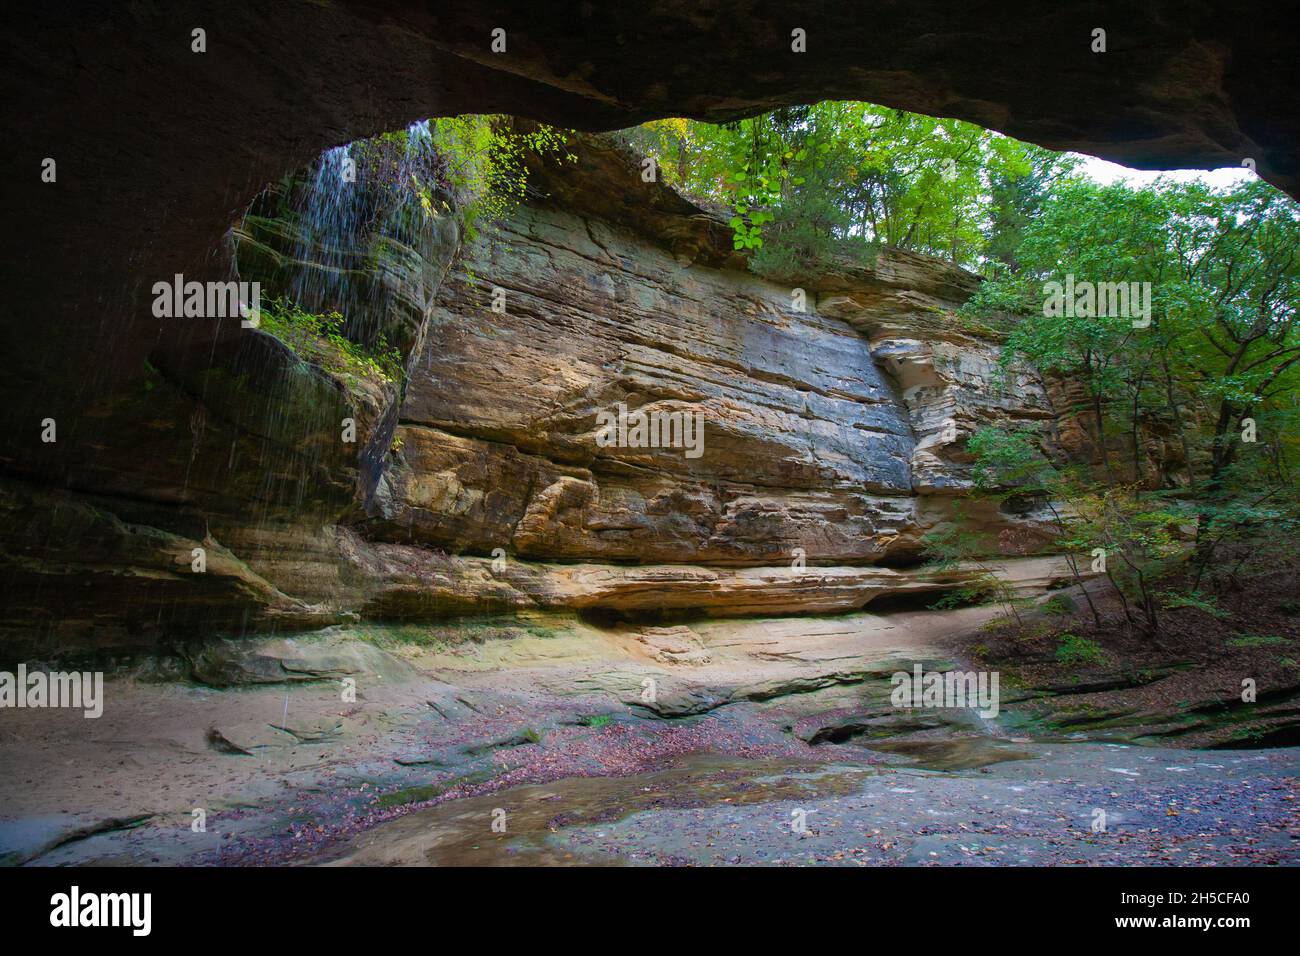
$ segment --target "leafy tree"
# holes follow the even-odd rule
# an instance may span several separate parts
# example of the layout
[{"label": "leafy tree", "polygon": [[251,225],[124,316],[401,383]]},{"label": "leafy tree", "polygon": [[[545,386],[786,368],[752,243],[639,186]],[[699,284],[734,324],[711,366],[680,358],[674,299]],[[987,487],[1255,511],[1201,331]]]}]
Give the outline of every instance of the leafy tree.
[{"label": "leafy tree", "polygon": [[[1258,180],[1228,192],[1165,181],[1141,190],[1118,184],[1104,187],[1078,178],[1062,183],[1026,230],[1016,253],[1016,268],[985,283],[975,309],[1014,308],[1022,317],[1009,339],[1004,361],[1025,358],[1044,371],[1074,380],[1083,388],[1103,464],[1112,483],[1124,478],[1111,459],[1109,434],[1128,433],[1133,470],[1127,480],[1141,481],[1142,424],[1169,421],[1184,447],[1190,481],[1201,478],[1214,488],[1245,446],[1236,436],[1244,418],[1258,410],[1269,422],[1276,418],[1279,398],[1294,394],[1300,379],[1300,329],[1297,325],[1300,225],[1294,202]],[[1055,313],[1043,308],[1045,283],[1068,275],[1077,283],[1150,283],[1150,325],[1138,327],[1132,315],[1103,314],[1100,308]],[[1214,420],[1208,437],[1195,434],[1204,411]],[[1198,462],[1198,438],[1208,439],[1208,462]]]},{"label": "leafy tree", "polygon": [[[1185,549],[1179,545],[1178,527],[1196,527],[1190,586],[1196,594],[1206,569],[1228,550],[1239,563],[1268,550],[1244,546],[1272,528],[1292,528],[1298,500],[1291,464],[1295,453],[1296,393],[1300,385],[1300,330],[1297,326],[1300,221],[1295,203],[1258,180],[1227,190],[1161,180],[1149,187],[1105,186],[1077,177],[1058,182],[1009,258],[968,306],[976,315],[1005,309],[1017,314],[1002,361],[1027,360],[1051,376],[1070,381],[1083,397],[1081,408],[1057,410],[1090,420],[1103,474],[1077,473],[1071,482],[1043,482],[1044,491],[1072,506],[1077,544],[1093,542],[1117,560],[1108,572],[1125,602],[1125,613],[1157,631],[1161,603],[1153,584],[1173,569]],[[1100,308],[1048,309],[1046,284],[1069,275],[1077,283],[1150,283],[1150,315],[1116,314]],[[1172,433],[1181,446],[1184,465],[1181,480],[1144,473],[1146,441]],[[1128,454],[1114,452],[1127,438]]]},{"label": "leafy tree", "polygon": [[1212,494],[1244,445],[1236,434],[1253,411],[1274,409],[1278,399],[1296,395],[1300,357],[1300,214],[1292,200],[1258,179],[1228,193],[1217,193],[1200,184],[1165,190],[1168,265],[1165,314],[1168,325],[1170,376],[1193,383],[1196,397],[1208,405],[1214,418],[1207,481]]},{"label": "leafy tree", "polygon": [[991,140],[992,158],[988,168],[989,224],[984,250],[986,274],[992,274],[997,265],[1015,272],[1020,268],[1018,253],[1029,225],[1041,212],[1059,182],[1080,165],[1076,157],[1003,138]]},{"label": "leafy tree", "polygon": [[995,202],[986,185],[995,169],[1003,184],[1019,183],[1019,197],[1003,196],[999,222],[1006,233],[1017,201],[1020,216],[1029,216],[1049,174],[1068,162],[1044,151],[959,121],[929,117],[857,102],[824,102],[809,106],[787,108],[736,122],[717,125],[684,120],[657,121],[629,133],[633,146],[655,157],[666,180],[699,200],[728,206],[737,250],[752,251],[755,271],[777,274],[824,265],[829,257],[870,258],[882,244],[927,253],[972,266],[980,263]]}]

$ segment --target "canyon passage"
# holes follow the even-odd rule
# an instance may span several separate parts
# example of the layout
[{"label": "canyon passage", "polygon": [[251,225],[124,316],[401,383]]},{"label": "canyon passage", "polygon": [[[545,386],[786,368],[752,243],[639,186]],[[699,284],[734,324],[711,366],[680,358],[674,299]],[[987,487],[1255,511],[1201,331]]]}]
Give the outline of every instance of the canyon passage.
[{"label": "canyon passage", "polygon": [[[138,421],[141,451],[127,473],[87,457],[70,487],[0,479],[13,593],[3,632],[7,659],[107,671],[102,717],[41,708],[3,713],[0,855],[8,864],[971,864],[1295,863],[1296,675],[1273,663],[1258,707],[1241,699],[1239,679],[1272,644],[1215,649],[1118,636],[1115,648],[1009,635],[1009,613],[1029,627],[1093,606],[1119,614],[1104,575],[1060,545],[1053,502],[1043,496],[980,497],[969,438],[982,430],[1034,434],[1056,459],[1100,465],[1077,382],[1003,357],[1006,332],[962,317],[981,280],[954,262],[898,247],[777,278],[752,272],[726,213],[642,174],[642,158],[619,136],[566,132],[561,160],[526,159],[527,193],[492,227],[470,235],[453,190],[392,191],[419,174],[429,123],[333,150],[263,191],[231,230],[237,278],[275,292],[261,322],[218,351],[159,345],[104,413]],[[996,707],[896,705],[894,674],[995,675]],[[994,555],[935,563],[926,542],[962,527],[997,543]],[[619,423],[633,414],[702,424],[698,442],[640,440]],[[1187,464],[1167,432],[1133,463],[1172,484]],[[332,175],[352,155],[384,160],[356,184]]]}]

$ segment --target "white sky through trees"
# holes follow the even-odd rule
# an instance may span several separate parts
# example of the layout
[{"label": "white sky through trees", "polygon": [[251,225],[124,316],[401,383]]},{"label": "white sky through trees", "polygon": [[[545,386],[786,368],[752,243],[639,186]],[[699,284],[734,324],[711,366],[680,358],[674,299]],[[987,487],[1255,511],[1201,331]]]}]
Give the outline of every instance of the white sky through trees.
[{"label": "white sky through trees", "polygon": [[1118,181],[1122,181],[1136,188],[1150,184],[1160,177],[1166,177],[1178,182],[1203,182],[1215,188],[1225,188],[1244,183],[1255,175],[1249,169],[1242,167],[1227,167],[1211,170],[1190,170],[1146,171],[1133,169],[1095,157],[1080,155],[1082,161],[1080,169],[1091,178],[1105,185]]}]

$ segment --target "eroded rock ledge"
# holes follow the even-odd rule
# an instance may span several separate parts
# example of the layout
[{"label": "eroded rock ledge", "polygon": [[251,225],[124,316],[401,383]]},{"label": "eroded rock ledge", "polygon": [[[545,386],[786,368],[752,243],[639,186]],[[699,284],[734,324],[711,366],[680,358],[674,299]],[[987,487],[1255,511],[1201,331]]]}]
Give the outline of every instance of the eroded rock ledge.
[{"label": "eroded rock ledge", "polygon": [[[940,260],[886,249],[872,266],[840,264],[783,284],[757,277],[732,250],[726,222],[661,185],[642,183],[635,159],[606,137],[577,139],[578,163],[536,168],[529,198],[492,237],[463,248],[441,213],[357,281],[382,287],[399,309],[364,321],[388,329],[407,357],[409,376],[403,390],[317,367],[261,331],[248,331],[229,366],[159,356],[153,384],[135,399],[140,407],[178,408],[196,395],[204,412],[183,428],[160,411],[156,426],[189,461],[192,480],[170,487],[158,462],[138,498],[110,482],[107,494],[56,493],[22,481],[4,485],[12,546],[5,559],[20,590],[5,619],[6,644],[28,648],[138,645],[217,632],[311,629],[349,620],[421,620],[520,610],[589,610],[632,615],[695,612],[717,616],[843,612],[888,595],[943,592],[984,573],[973,566],[938,575],[917,567],[923,534],[945,522],[970,486],[965,440],[980,425],[1033,428],[1054,451],[1057,422],[1046,391],[1031,369],[1015,369],[993,388],[999,345],[965,326],[954,311],[976,289],[977,278]],[[274,190],[235,234],[241,278],[281,289],[286,270],[320,270]],[[1064,563],[1031,558],[1049,539],[1040,514],[965,501],[1007,558],[1000,571],[1025,594],[1064,582]],[[689,458],[682,448],[601,447],[597,414],[619,407],[699,412],[704,422],[703,454]],[[357,444],[339,445],[336,422],[348,415],[358,422]],[[373,255],[364,243],[341,254],[363,272]],[[195,547],[210,555],[202,575],[189,566]],[[72,580],[79,588],[71,600],[48,600]],[[505,290],[505,311],[491,309],[492,289]],[[806,292],[805,309],[796,309],[792,282]]]}]

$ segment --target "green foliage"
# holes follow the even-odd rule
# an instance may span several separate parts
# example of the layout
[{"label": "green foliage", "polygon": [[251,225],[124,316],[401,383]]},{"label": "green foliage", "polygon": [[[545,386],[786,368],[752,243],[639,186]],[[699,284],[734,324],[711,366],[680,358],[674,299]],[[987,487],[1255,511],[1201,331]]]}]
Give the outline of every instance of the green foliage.
[{"label": "green foliage", "polygon": [[790,107],[736,122],[717,125],[677,119],[652,122],[627,134],[634,147],[654,157],[666,180],[695,198],[729,207],[736,250],[752,252],[751,267],[761,274],[785,278],[841,260],[870,262],[883,245],[935,254],[966,265],[978,265],[991,235],[1004,245],[1035,209],[1052,177],[1073,161],[956,120],[934,118],[858,102],[825,102],[810,106]]},{"label": "green foliage", "polygon": [[975,578],[969,583],[949,591],[928,606],[933,610],[942,610],[993,603],[997,600],[998,591],[997,580],[990,575],[982,575]]},{"label": "green foliage", "polygon": [[1297,537],[1300,533],[1300,509],[1294,484],[1281,483],[1272,485],[1259,477],[1243,478],[1243,468],[1233,467],[1224,471],[1224,479],[1213,498],[1201,498],[1184,505],[1185,520],[1195,522],[1197,530],[1193,586],[1203,583],[1233,584],[1244,566],[1282,568],[1295,559]]},{"label": "green foliage", "polygon": [[[986,429],[969,439],[976,492],[999,497],[1028,494],[1053,506],[1062,551],[1083,556],[1100,547],[1107,556],[1105,572],[1121,598],[1127,618],[1156,634],[1163,608],[1192,607],[1219,614],[1206,587],[1237,583],[1245,568],[1283,567],[1297,558],[1296,532],[1300,530],[1300,491],[1293,476],[1300,412],[1294,397],[1300,389],[1300,216],[1295,203],[1259,180],[1222,190],[1161,179],[1149,187],[1103,186],[1067,172],[1033,200],[1035,214],[1014,224],[1015,241],[988,244],[998,257],[981,289],[962,311],[972,317],[1012,317],[1001,361],[1004,374],[1024,362],[1069,385],[1078,403],[1056,408],[1086,428],[1096,459],[1067,469],[1041,455],[1033,435]],[[1150,284],[1150,313],[1109,314],[1082,301],[1069,310],[1049,301],[1047,282],[1063,282]],[[1150,444],[1181,449],[1182,473],[1152,474]],[[1179,571],[1188,562],[1189,584],[1175,593],[1155,585]],[[1244,420],[1252,420],[1258,439],[1245,440]]]},{"label": "green foliage", "polygon": [[589,715],[582,718],[581,723],[588,728],[598,729],[612,723],[612,716],[607,714],[600,714],[598,715]]},{"label": "green foliage", "polygon": [[[1244,417],[1253,417],[1275,444],[1294,452],[1296,409],[1288,400],[1300,386],[1300,219],[1295,202],[1259,180],[1218,192],[1203,185],[1161,181],[1142,189],[1072,178],[1059,183],[1033,220],[1024,226],[1012,267],[995,273],[969,308],[1018,310],[1022,318],[1008,340],[1004,364],[1019,358],[1081,384],[1095,434],[1109,436],[1128,428],[1136,449],[1142,424],[1158,418],[1173,425],[1211,489],[1220,488],[1230,468],[1251,451],[1236,433]],[[1150,283],[1150,326],[1135,328],[1132,315],[1104,315],[1102,309],[1069,309],[1063,315],[1048,307],[1045,284],[1071,275],[1076,283]],[[1276,453],[1250,465],[1279,472]],[[1194,428],[1200,408],[1208,409],[1205,432]],[[1107,445],[1101,445],[1105,465],[1114,472]],[[1133,461],[1134,478],[1140,478],[1140,461]]]},{"label": "green foliage", "polygon": [[346,319],[341,313],[333,312],[319,315],[304,311],[284,296],[262,303],[260,329],[278,338],[302,358],[336,374],[358,376],[385,384],[397,383],[405,376],[401,354],[397,349],[389,347],[381,332],[374,347],[366,347],[353,342],[344,333]]},{"label": "green foliage", "polygon": [[1050,598],[1041,605],[1041,609],[1045,614],[1056,617],[1063,616],[1073,612],[1075,608],[1074,602],[1063,596],[1058,595]]},{"label": "green foliage", "polygon": [[1289,643],[1288,639],[1278,636],[1269,636],[1238,634],[1226,641],[1229,646],[1239,648],[1252,648],[1279,645]]},{"label": "green foliage", "polygon": [[[532,124],[506,117],[489,115],[465,115],[431,120],[429,124],[429,150],[440,159],[436,172],[436,183],[451,194],[467,239],[474,240],[483,226],[504,219],[522,201],[527,189],[529,160],[574,162],[577,158],[568,151],[568,136],[565,131],[543,124]],[[430,184],[424,183],[420,187],[427,192]],[[425,202],[433,202],[430,193]]]},{"label": "green foliage", "polygon": [[1079,515],[1076,529],[1079,539],[1103,550],[1106,557],[1105,573],[1118,593],[1131,620],[1130,603],[1141,616],[1141,623],[1152,635],[1159,631],[1160,602],[1156,590],[1157,583],[1171,573],[1187,550],[1177,535],[1181,516],[1176,510],[1160,506],[1158,500],[1129,485],[1089,490],[1069,502]]},{"label": "green foliage", "polygon": [[935,528],[922,537],[922,549],[928,571],[947,572],[958,568],[962,562],[975,559],[986,554],[987,550],[983,536],[963,528],[965,514],[958,514],[956,523],[951,526]]},{"label": "green foliage", "polygon": [[1069,633],[1065,633],[1060,636],[1055,654],[1057,662],[1069,666],[1079,665],[1083,666],[1101,664],[1105,659],[1105,653],[1099,644],[1090,639]]},{"label": "green foliage", "polygon": [[[958,316],[968,322],[1008,324],[1007,317],[1029,312],[1034,304],[1022,286],[1011,282],[985,281],[958,311]],[[1006,272],[997,265],[990,265],[987,269],[995,275],[1001,275]]]},{"label": "green foliage", "polygon": [[1210,594],[1204,594],[1198,590],[1193,590],[1186,593],[1164,592],[1160,596],[1163,600],[1163,606],[1168,609],[1190,608],[1201,611],[1217,618],[1223,619],[1232,617],[1230,613],[1217,605],[1217,596]]},{"label": "green foliage", "polygon": [[978,490],[990,492],[1002,489],[1012,489],[1024,493],[1046,493],[1056,477],[1053,469],[1038,448],[1036,436],[1031,432],[1021,429],[1009,431],[985,425],[974,432],[967,441],[967,450],[974,459],[971,478]]},{"label": "green foliage", "polygon": [[485,226],[501,221],[519,204],[527,189],[529,161],[575,161],[567,149],[568,133],[557,128],[496,115],[472,114],[431,120],[350,144],[350,155],[356,164],[357,183],[373,192],[388,192],[390,201],[375,203],[378,207],[404,215],[430,217],[454,211],[466,239],[474,240]]},{"label": "green foliage", "polygon": [[143,370],[142,387],[145,392],[151,392],[162,379],[160,371],[146,358],[143,362]]},{"label": "green foliage", "polygon": [[989,193],[989,226],[984,250],[986,275],[997,274],[1003,270],[1015,271],[1020,267],[1019,252],[1030,225],[1041,213],[1059,182],[1077,168],[1078,160],[1074,157],[1033,146],[995,139],[995,161],[990,164],[987,174]]}]

